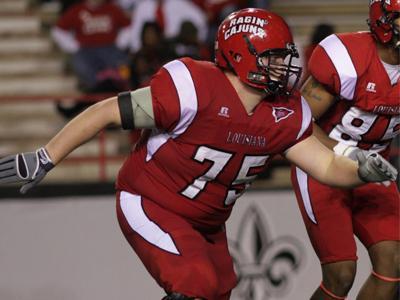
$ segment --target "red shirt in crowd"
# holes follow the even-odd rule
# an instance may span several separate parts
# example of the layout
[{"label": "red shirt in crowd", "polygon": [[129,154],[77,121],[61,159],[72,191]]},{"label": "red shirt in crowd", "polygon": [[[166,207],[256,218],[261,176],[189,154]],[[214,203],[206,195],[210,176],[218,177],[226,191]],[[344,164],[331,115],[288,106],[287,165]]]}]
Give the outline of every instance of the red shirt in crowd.
[{"label": "red shirt in crowd", "polygon": [[108,2],[95,7],[90,6],[84,2],[73,5],[60,17],[56,26],[64,30],[73,31],[77,40],[82,47],[96,47],[114,44],[119,30],[124,27],[128,26],[130,24],[130,20],[118,6],[112,3]]}]

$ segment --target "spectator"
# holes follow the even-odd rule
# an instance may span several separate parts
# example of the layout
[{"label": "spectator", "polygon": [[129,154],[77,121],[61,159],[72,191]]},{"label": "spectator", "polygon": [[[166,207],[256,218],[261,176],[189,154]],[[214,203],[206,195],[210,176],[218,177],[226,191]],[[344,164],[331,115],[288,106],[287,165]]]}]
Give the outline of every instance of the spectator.
[{"label": "spectator", "polygon": [[223,0],[219,1],[207,0],[193,0],[193,2],[203,9],[207,15],[209,24],[214,24],[219,25],[219,20],[224,18],[232,11],[240,7],[241,0]]},{"label": "spectator", "polygon": [[240,8],[252,7],[257,8],[267,8],[270,1],[264,0],[217,0],[219,1],[211,0],[191,0],[206,12],[208,19],[209,23],[218,25],[220,20],[222,20],[234,10]]},{"label": "spectator", "polygon": [[133,11],[133,10],[137,4],[143,1],[147,1],[145,0],[118,0],[114,1],[119,4],[118,5],[126,11]]},{"label": "spectator", "polygon": [[144,0],[136,5],[133,14],[131,27],[130,46],[130,51],[134,53],[141,48],[140,34],[142,31],[143,25],[147,22],[157,22],[162,29],[166,38],[170,39],[176,37],[179,33],[181,25],[184,21],[190,21],[194,24],[198,31],[199,41],[204,42],[207,36],[207,30],[208,30],[206,17],[203,11],[197,6],[189,0]]},{"label": "spectator", "polygon": [[141,43],[142,47],[132,56],[131,71],[131,84],[132,88],[136,88],[148,85],[150,78],[162,65],[173,58],[174,56],[167,45],[160,26],[155,22],[146,22],[143,26],[141,34]]},{"label": "spectator", "polygon": [[86,91],[92,91],[98,82],[98,74],[110,69],[117,70],[127,64],[127,59],[124,53],[116,47],[116,38],[121,29],[130,25],[130,20],[118,6],[106,0],[86,0],[70,7],[59,19],[55,27],[52,31],[52,36],[59,47],[64,51],[72,56],[72,66],[78,77],[81,88]]},{"label": "spectator", "polygon": [[[209,53],[213,54],[215,38],[219,25],[223,19],[227,16],[232,12],[238,9],[246,7],[244,0],[222,0],[218,1],[210,0],[193,0],[205,13],[207,17],[208,25],[208,34],[205,43]],[[213,60],[215,58],[211,57],[209,59]]]},{"label": "spectator", "polygon": [[254,7],[267,9],[268,8],[270,3],[269,2],[271,1],[263,0],[248,0],[247,3],[248,1],[248,6],[250,7]]},{"label": "spectator", "polygon": [[174,53],[176,57],[190,57],[194,59],[209,59],[209,54],[207,50],[200,42],[198,38],[198,30],[192,22],[188,21],[184,21],[181,25],[180,31],[177,37],[171,40],[171,46]]},{"label": "spectator", "polygon": [[63,13],[67,11],[70,7],[77,3],[82,2],[82,0],[60,0],[59,2],[61,3],[61,7],[60,12]]},{"label": "spectator", "polygon": [[49,3],[47,4],[53,3],[57,5],[59,5],[60,9],[59,10],[60,13],[64,13],[68,8],[76,3],[81,2],[81,0],[40,0],[41,5],[42,4],[44,4]]}]

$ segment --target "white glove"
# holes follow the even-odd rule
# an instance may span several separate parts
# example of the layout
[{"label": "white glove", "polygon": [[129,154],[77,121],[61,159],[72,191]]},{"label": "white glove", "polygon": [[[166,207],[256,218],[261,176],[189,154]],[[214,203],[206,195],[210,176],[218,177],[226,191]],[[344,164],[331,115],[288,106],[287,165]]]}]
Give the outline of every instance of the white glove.
[{"label": "white glove", "polygon": [[361,180],[365,182],[376,182],[395,181],[397,177],[398,172],[390,163],[377,153],[358,150],[356,154],[359,166],[358,170],[358,174]]},{"label": "white glove", "polygon": [[[333,149],[333,150],[335,154],[345,156],[351,159],[351,160],[358,161],[357,155],[359,152],[363,152],[366,157],[370,154],[375,153],[364,150],[362,150],[355,146],[349,145],[342,143],[339,142]],[[383,180],[385,181],[375,182],[375,184],[379,185],[383,185],[387,187],[390,185],[390,180]],[[390,163],[385,160],[385,162],[391,166]]]},{"label": "white glove", "polygon": [[13,183],[24,183],[20,190],[23,195],[24,194],[33,187],[37,185],[54,166],[45,148],[40,148],[34,152],[24,153],[20,153],[15,155],[11,155],[0,159],[0,184]]}]

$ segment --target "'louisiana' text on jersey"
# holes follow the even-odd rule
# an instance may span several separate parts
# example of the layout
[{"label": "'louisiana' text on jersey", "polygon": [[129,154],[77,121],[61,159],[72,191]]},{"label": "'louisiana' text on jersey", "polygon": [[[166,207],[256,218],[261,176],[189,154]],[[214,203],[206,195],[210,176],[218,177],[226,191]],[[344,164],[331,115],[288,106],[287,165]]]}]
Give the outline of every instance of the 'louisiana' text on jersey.
[{"label": "'louisiana' text on jersey", "polygon": [[227,139],[227,143],[234,143],[243,145],[247,145],[255,147],[265,147],[266,145],[266,138],[262,136],[255,136],[242,133],[234,132],[229,131],[228,134]]}]

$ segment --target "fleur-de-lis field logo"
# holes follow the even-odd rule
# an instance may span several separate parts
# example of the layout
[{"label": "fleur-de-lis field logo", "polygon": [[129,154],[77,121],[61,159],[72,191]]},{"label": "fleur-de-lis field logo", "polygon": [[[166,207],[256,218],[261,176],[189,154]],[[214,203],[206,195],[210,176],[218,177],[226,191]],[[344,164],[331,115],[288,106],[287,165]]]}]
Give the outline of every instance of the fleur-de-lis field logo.
[{"label": "fleur-de-lis field logo", "polygon": [[262,214],[262,210],[254,206],[250,206],[243,215],[236,241],[229,240],[229,249],[234,260],[235,270],[238,277],[238,285],[235,289],[233,295],[233,299],[254,300],[265,300],[282,296],[289,292],[295,276],[302,263],[304,255],[304,251],[299,240],[293,237],[287,236],[281,236],[274,239],[268,231],[267,223]]}]

